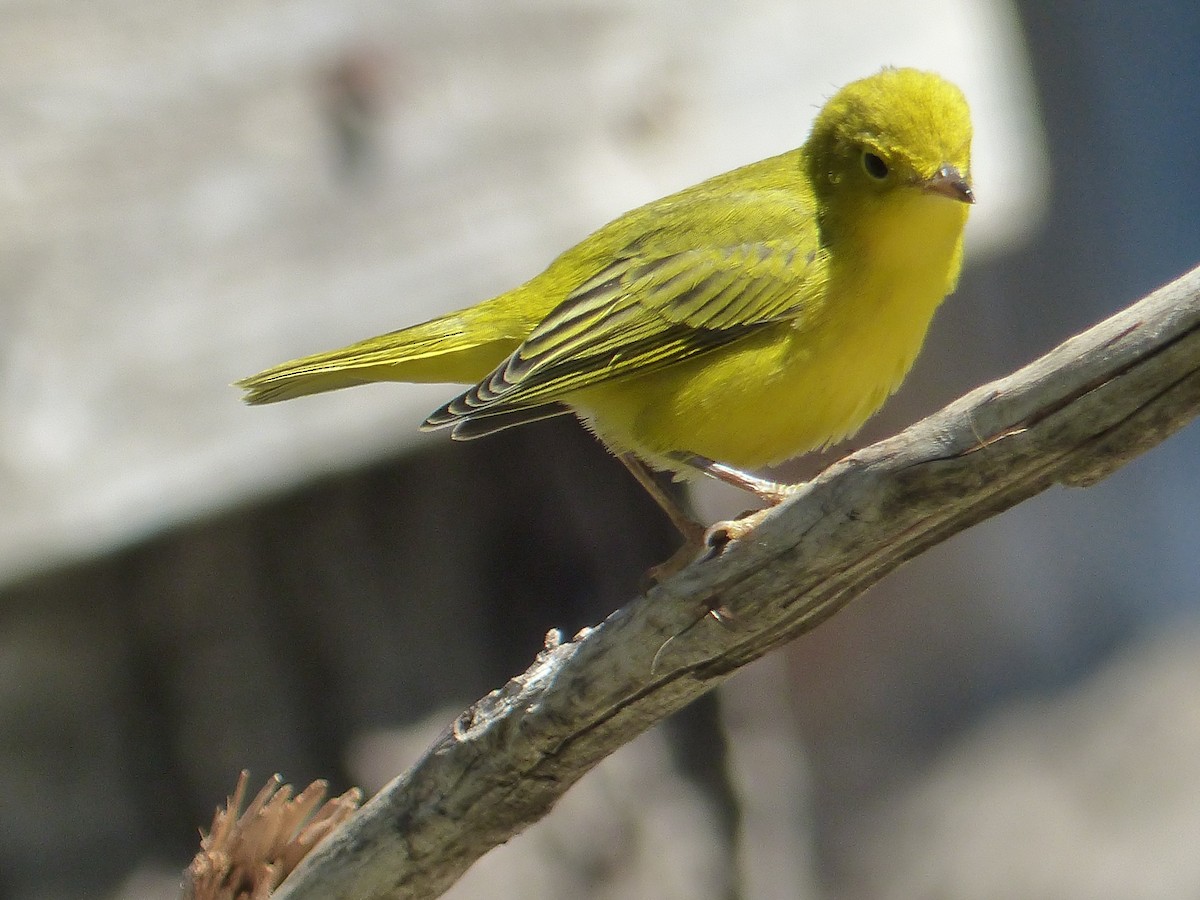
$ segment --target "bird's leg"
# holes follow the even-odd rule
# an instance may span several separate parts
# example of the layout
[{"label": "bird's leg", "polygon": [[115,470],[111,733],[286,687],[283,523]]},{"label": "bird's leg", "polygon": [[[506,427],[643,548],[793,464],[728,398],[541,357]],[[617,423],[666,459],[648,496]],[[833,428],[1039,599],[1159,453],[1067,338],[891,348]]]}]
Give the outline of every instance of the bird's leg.
[{"label": "bird's leg", "polygon": [[754,495],[771,505],[777,505],[795,492],[797,486],[768,480],[694,453],[671,453],[673,459],[698,471],[709,477],[731,485]]},{"label": "bird's leg", "polygon": [[[748,513],[734,520],[718,522],[707,528],[696,520],[662,489],[648,466],[632,453],[622,453],[617,456],[643,487],[665,512],[684,538],[684,545],[665,562],[651,569],[646,575],[651,582],[658,582],[680,570],[702,553],[706,557],[716,555],[729,542],[742,539],[751,532],[766,510]],[[799,487],[767,480],[694,453],[675,453],[670,456],[675,461],[754,495],[772,507],[789,497]]]},{"label": "bird's leg", "polygon": [[646,572],[646,580],[651,584],[659,582],[681,570],[705,548],[708,530],[679,505],[659,484],[648,466],[631,453],[619,453],[618,457],[635,478],[666,514],[684,538],[684,544],[667,560]]},{"label": "bird's leg", "polygon": [[617,456],[647,492],[663,510],[688,543],[701,544],[706,529],[676,502],[658,483],[648,466],[631,453],[622,453]]},{"label": "bird's leg", "polygon": [[717,552],[727,543],[742,539],[754,529],[767,511],[785,500],[797,491],[802,485],[781,483],[762,478],[695,453],[674,453],[671,458],[712,478],[731,485],[752,494],[768,504],[768,509],[744,513],[736,519],[717,522],[705,531],[704,542],[710,553]]}]

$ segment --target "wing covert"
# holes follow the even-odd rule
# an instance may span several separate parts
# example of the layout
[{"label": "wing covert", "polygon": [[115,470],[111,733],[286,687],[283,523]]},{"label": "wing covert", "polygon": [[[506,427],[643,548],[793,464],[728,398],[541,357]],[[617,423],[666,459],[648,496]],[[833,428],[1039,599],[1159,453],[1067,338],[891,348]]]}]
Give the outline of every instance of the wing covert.
[{"label": "wing covert", "polygon": [[626,375],[657,370],[723,346],[765,326],[805,315],[820,291],[823,267],[814,225],[787,236],[716,242],[679,240],[635,241],[611,262],[576,287],[488,377],[431,415],[423,427],[438,428],[473,418],[471,438],[487,432],[485,418],[563,401],[572,391]]}]

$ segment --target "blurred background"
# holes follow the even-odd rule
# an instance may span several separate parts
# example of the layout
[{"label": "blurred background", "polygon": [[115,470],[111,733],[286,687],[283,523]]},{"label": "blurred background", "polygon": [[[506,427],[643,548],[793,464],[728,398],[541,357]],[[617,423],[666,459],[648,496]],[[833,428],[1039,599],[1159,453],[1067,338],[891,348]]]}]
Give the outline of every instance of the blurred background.
[{"label": "blurred background", "polygon": [[[673,531],[628,475],[574,423],[557,419],[463,446],[415,429],[451,388],[380,385],[264,408],[242,407],[229,382],[276,362],[405,325],[508,289],[615,214],[717,172],[800,144],[816,107],[840,85],[890,62],[936,69],[963,86],[975,112],[977,193],[964,276],[906,387],[842,453],[900,428],[982,382],[1000,376],[1200,261],[1200,7],[1184,0],[1145,5],[991,0],[757,0],[736,4],[655,0],[405,0],[215,0],[206,4],[12,2],[0,7],[0,899],[172,897],[205,825],[242,770],[375,789],[407,766],[458,710],[528,665],[550,627],[574,633],[634,596],[643,571],[674,550]],[[1200,487],[1195,472],[1200,433],[1192,427],[1089,491],[1054,490],[925,554],[822,626],[623,750],[573,789],[551,818],[483,859],[450,896],[619,898],[1169,898],[1200,895]],[[696,500],[709,518],[739,511],[745,500],[706,488]],[[809,458],[778,473],[800,479],[822,462]]]}]

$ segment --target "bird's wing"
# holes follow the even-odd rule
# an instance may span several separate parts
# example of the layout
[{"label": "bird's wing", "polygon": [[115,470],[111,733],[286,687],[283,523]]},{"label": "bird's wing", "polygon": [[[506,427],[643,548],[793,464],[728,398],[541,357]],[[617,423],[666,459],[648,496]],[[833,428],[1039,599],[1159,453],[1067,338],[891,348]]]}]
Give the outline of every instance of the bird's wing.
[{"label": "bird's wing", "polygon": [[[631,374],[651,372],[725,345],[767,325],[803,316],[820,290],[817,230],[810,216],[788,216],[790,230],[735,204],[712,226],[648,233],[625,248],[611,263],[577,286],[488,377],[431,415],[424,427],[434,428],[476,420],[477,426],[455,436],[477,436],[495,429],[480,419],[496,416],[498,428],[514,424],[513,413],[562,402],[572,391]],[[690,217],[702,225],[714,222],[710,208]],[[738,228],[738,214],[749,217],[754,227]],[[720,241],[705,232],[717,230]]]}]

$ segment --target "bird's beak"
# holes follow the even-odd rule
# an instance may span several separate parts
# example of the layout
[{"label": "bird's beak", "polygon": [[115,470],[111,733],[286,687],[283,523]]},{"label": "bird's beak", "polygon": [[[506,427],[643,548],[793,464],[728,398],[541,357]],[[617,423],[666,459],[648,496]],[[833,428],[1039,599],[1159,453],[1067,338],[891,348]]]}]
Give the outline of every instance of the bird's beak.
[{"label": "bird's beak", "polygon": [[975,198],[971,185],[965,176],[954,165],[945,164],[922,185],[924,191],[969,204],[974,204]]}]

